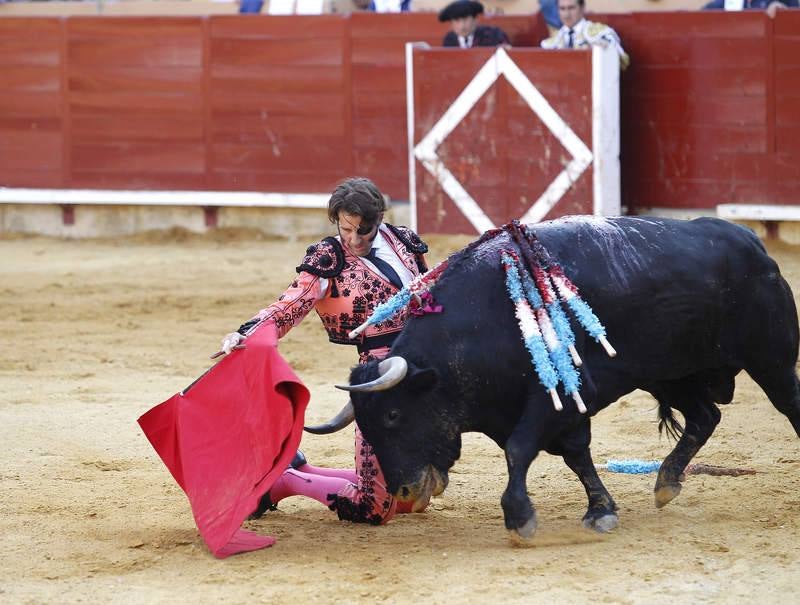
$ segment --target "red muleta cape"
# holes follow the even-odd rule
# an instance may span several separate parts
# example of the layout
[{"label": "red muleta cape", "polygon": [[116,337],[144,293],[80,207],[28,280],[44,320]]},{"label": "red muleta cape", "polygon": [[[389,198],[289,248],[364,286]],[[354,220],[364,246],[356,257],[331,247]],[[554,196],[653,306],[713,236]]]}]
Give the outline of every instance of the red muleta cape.
[{"label": "red muleta cape", "polygon": [[305,410],[310,397],[309,392],[277,351],[277,334],[274,326],[267,324],[247,339],[245,349],[233,351],[186,389],[148,411],[137,420],[148,439],[188,498],[199,531],[212,553],[220,558],[273,545],[275,538],[240,529],[241,524],[257,506],[260,496],[267,491],[290,463],[301,440]]}]

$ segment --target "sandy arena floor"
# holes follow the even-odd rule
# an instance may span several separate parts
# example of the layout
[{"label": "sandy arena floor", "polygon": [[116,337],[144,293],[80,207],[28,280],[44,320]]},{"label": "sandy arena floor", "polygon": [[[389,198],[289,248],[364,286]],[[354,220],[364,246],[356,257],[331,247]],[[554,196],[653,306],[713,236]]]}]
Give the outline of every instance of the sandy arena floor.
[{"label": "sandy arena floor", "polygon": [[[315,502],[294,497],[249,527],[279,537],[275,547],[218,561],[208,552],[196,530],[187,501],[137,427],[137,416],[188,384],[207,367],[221,337],[275,298],[290,280],[308,242],[272,241],[226,231],[202,238],[174,232],[119,241],[64,241],[36,238],[0,239],[0,438],[4,450],[0,472],[0,603],[341,603],[346,602],[449,603],[796,603],[800,564],[800,443],[790,426],[746,376],[740,377],[734,403],[723,409],[723,422],[695,462],[756,469],[759,474],[740,477],[688,476],[682,495],[663,510],[654,509],[652,475],[602,474],[620,509],[621,527],[611,535],[599,535],[579,527],[586,503],[580,483],[560,460],[544,455],[532,465],[528,487],[538,509],[540,528],[533,548],[512,548],[504,529],[499,501],[506,477],[503,453],[483,435],[467,435],[448,490],[423,514],[402,516],[383,528],[348,525]],[[281,350],[313,392],[307,420],[319,422],[338,410],[343,396],[330,385],[345,378],[356,357],[350,349],[329,345],[315,316],[282,341]],[[654,400],[635,392],[595,418],[593,452],[597,463],[612,458],[662,459],[672,444],[658,436]],[[349,430],[333,436],[306,436],[302,447],[315,465],[352,466],[352,436]],[[795,292],[800,292],[800,248],[771,247]],[[461,246],[467,239],[433,238],[432,261]]]}]

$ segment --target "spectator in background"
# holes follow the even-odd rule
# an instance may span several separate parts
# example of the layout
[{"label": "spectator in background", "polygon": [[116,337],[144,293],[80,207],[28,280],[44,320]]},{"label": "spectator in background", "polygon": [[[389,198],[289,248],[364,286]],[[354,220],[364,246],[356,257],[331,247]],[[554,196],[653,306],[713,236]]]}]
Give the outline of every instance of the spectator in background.
[{"label": "spectator in background", "polygon": [[262,0],[239,0],[239,8],[238,12],[241,14],[260,14],[263,7],[264,1]]},{"label": "spectator in background", "polygon": [[[777,10],[788,8],[796,8],[800,7],[798,0],[740,0],[732,10],[741,10],[745,9],[766,10],[767,15],[771,18],[774,18]],[[703,6],[703,10],[715,9],[724,9],[726,4],[725,0],[713,0]]]},{"label": "spectator in background", "polygon": [[554,35],[561,27],[562,23],[559,16],[557,0],[539,0],[540,11],[548,28],[550,35]]},{"label": "spectator in background", "polygon": [[585,18],[585,0],[558,0],[558,9],[560,18],[563,25],[555,34],[541,42],[541,47],[547,49],[561,49],[584,48],[594,45],[611,46],[615,48],[619,56],[620,68],[624,70],[628,65],[630,61],[629,57],[622,48],[620,38],[614,30],[603,23],[590,21]]},{"label": "spectator in background", "polygon": [[411,7],[411,0],[352,0],[358,10],[381,13],[386,13],[409,12]]},{"label": "spectator in background", "polygon": [[510,40],[504,31],[498,27],[479,24],[479,17],[484,11],[483,5],[479,2],[472,0],[455,0],[442,9],[438,16],[439,22],[449,22],[452,30],[446,34],[443,40],[443,47],[458,47],[462,48],[503,46],[510,47]]}]

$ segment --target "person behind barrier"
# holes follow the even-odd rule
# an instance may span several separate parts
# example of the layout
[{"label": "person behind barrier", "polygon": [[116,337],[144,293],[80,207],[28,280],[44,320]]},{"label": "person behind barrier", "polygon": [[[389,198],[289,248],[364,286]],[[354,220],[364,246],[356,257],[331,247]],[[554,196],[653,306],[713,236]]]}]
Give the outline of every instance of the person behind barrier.
[{"label": "person behind barrier", "polygon": [[[392,343],[403,327],[407,315],[405,311],[388,320],[370,326],[356,339],[349,339],[349,333],[366,321],[377,305],[387,300],[419,274],[427,271],[424,255],[429,248],[411,229],[383,223],[386,200],[374,183],[366,178],[353,177],[344,181],[334,189],[328,204],[328,218],[337,228],[338,236],[326,238],[308,248],[305,257],[297,268],[298,276],[278,299],[223,339],[221,350],[227,354],[256,331],[267,325],[274,326],[280,339],[301,322],[312,309],[318,313],[331,343],[356,346],[360,364],[386,357]],[[410,512],[412,503],[399,504],[388,491],[384,477],[373,450],[355,425],[355,469],[340,470],[315,467],[307,463],[301,452],[262,498],[251,518],[258,518],[284,498],[299,495],[310,497],[333,509],[342,520],[383,525],[398,512]],[[332,432],[352,422],[352,406],[348,403],[340,414],[329,423],[311,432]]]},{"label": "person behind barrier", "polygon": [[593,45],[610,46],[616,49],[620,62],[620,68],[624,70],[628,66],[630,61],[629,57],[622,47],[620,39],[616,32],[610,27],[602,23],[589,21],[585,17],[585,0],[558,0],[558,12],[563,25],[555,34],[541,42],[541,47],[547,49],[562,49],[585,48]]},{"label": "person behind barrier", "polygon": [[511,46],[509,38],[503,30],[497,27],[479,24],[479,16],[485,12],[482,3],[472,0],[455,0],[440,11],[437,19],[441,22],[450,22],[451,30],[445,35],[442,46],[466,48],[479,47]]},{"label": "person behind barrier", "polygon": [[411,0],[352,0],[357,10],[366,12],[387,13],[410,12],[411,8]]},{"label": "person behind barrier", "polygon": [[703,6],[703,10],[723,9],[732,10],[765,10],[767,14],[770,18],[774,18],[778,9],[795,8],[800,7],[798,0],[740,0],[737,2],[732,2],[724,0],[712,0]]}]

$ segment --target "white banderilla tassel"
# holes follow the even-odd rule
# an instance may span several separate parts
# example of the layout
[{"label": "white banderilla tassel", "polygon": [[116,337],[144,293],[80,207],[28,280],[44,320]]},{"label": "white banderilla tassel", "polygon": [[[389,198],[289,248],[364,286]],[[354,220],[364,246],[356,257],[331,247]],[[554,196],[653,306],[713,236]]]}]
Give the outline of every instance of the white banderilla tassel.
[{"label": "white banderilla tassel", "polygon": [[556,411],[563,411],[563,406],[557,393],[555,389],[550,389],[549,392],[553,402],[554,407]]},{"label": "white banderilla tassel", "polygon": [[362,333],[368,326],[368,322],[365,322],[359,326],[349,333],[348,336],[350,339],[354,339]]},{"label": "white banderilla tassel", "polygon": [[582,367],[582,360],[579,355],[574,345],[570,344],[568,347],[569,352],[576,367]]},{"label": "white banderilla tassel", "polygon": [[584,414],[588,411],[579,393],[577,391],[571,394],[575,401],[578,409],[581,414]]},{"label": "white banderilla tassel", "polygon": [[611,357],[615,357],[617,353],[606,338],[605,336],[600,336],[599,341],[607,353]]}]

